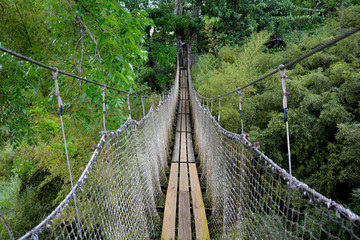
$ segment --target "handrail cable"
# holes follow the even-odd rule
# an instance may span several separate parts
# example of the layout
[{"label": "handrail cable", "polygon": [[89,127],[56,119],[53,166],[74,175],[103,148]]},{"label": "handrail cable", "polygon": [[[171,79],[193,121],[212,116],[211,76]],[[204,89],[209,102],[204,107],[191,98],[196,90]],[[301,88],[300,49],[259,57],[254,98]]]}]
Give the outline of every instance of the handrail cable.
[{"label": "handrail cable", "polygon": [[239,87],[231,91],[215,97],[211,98],[202,97],[208,100],[211,100],[218,99],[225,96],[235,93],[244,89],[260,81],[265,79],[274,74],[279,72],[279,70],[281,70],[286,69],[290,67],[318,52],[328,47],[349,36],[359,31],[360,29],[360,24],[347,31],[331,40],[328,41],[313,49],[308,52],[284,65],[279,69],[277,68],[271,72],[262,76],[255,80],[241,87]]},{"label": "handrail cable", "polygon": [[[90,80],[78,76],[61,70],[57,70],[59,74],[61,74],[83,81],[109,89],[117,91],[123,93],[129,94],[134,96],[141,97],[142,95],[137,94],[122,90],[103,84]],[[57,68],[56,67],[52,67],[43,63],[37,61],[28,57],[24,56],[20,54],[0,46],[0,50],[11,55],[24,60],[32,63],[42,67],[48,69],[52,71],[56,71]],[[150,95],[146,95],[142,97],[150,97]]]}]

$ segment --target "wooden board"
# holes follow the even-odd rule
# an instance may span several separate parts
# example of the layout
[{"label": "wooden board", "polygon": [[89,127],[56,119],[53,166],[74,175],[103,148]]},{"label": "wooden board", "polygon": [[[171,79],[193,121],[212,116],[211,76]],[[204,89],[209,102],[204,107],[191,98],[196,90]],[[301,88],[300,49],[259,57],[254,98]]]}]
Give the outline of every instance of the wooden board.
[{"label": "wooden board", "polygon": [[196,239],[210,239],[209,231],[208,226],[202,195],[199,180],[195,163],[189,163],[190,182],[191,186],[191,194],[193,207],[193,211],[195,222]]},{"label": "wooden board", "polygon": [[180,164],[180,174],[179,193],[178,224],[178,239],[185,239],[183,240],[191,239],[191,224],[190,207],[189,186],[188,173],[188,169],[187,164]]},{"label": "wooden board", "polygon": [[181,114],[181,132],[180,155],[180,166],[179,197],[178,220],[178,239],[185,239],[183,240],[191,239],[191,225],[190,206],[189,185],[188,172],[187,161],[186,138],[186,118],[185,111],[186,109],[185,104],[185,100],[182,100],[182,106],[181,111],[183,114]]},{"label": "wooden board", "polygon": [[181,113],[178,113],[177,119],[177,123],[176,130],[177,132],[181,131]]},{"label": "wooden board", "polygon": [[188,159],[187,159],[189,163],[195,163],[194,150],[193,151],[192,135],[191,133],[187,133],[187,147]]},{"label": "wooden board", "polygon": [[181,134],[180,132],[176,132],[175,137],[174,147],[173,149],[172,162],[179,162],[179,154],[180,142]]},{"label": "wooden board", "polygon": [[178,176],[178,172],[179,164],[177,163],[172,163],[171,166],[169,181],[166,197],[163,222],[161,239],[166,240],[174,240],[175,238],[175,232],[176,214],[177,198]]},{"label": "wooden board", "polygon": [[187,132],[191,132],[191,128],[190,115],[186,115],[186,130]]},{"label": "wooden board", "polygon": [[182,87],[187,87],[187,83],[186,85],[187,82],[186,80],[187,78],[187,71],[185,70],[183,70],[182,77]]},{"label": "wooden board", "polygon": [[186,134],[188,134],[184,131],[186,130],[185,116],[186,115],[182,114],[182,118],[181,131],[180,151],[180,162],[187,162],[187,158],[186,139]]},{"label": "wooden board", "polygon": [[191,130],[190,120],[190,116],[188,115],[186,115],[186,119],[187,139],[187,157],[188,162],[194,163],[195,162],[193,146]]},{"label": "wooden board", "polygon": [[182,100],[181,103],[181,110],[180,110],[182,114],[186,114],[186,107],[185,100]]}]

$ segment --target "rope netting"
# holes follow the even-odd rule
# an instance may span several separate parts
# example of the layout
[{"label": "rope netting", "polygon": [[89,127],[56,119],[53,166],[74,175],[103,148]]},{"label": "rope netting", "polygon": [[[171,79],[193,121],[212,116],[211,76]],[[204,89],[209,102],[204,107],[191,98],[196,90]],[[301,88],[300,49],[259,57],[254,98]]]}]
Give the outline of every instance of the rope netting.
[{"label": "rope netting", "polygon": [[201,181],[206,190],[204,199],[207,206],[212,208],[212,212],[208,219],[211,239],[360,239],[360,217],[330,199],[325,197],[290,175],[257,149],[257,144],[250,143],[244,134],[235,134],[222,128],[212,115],[208,104],[202,104],[201,99],[193,86],[189,72],[190,90],[190,97],[196,142],[196,147],[200,157]]},{"label": "rope netting", "polygon": [[[21,239],[145,239],[156,238],[156,234],[161,232],[161,221],[155,206],[163,205],[165,197],[161,190],[161,185],[166,183],[167,160],[169,152],[169,146],[179,89],[178,81],[179,75],[179,68],[177,68],[175,82],[168,94],[164,95],[160,105],[151,107],[147,115],[139,121],[130,118],[116,131],[104,131],[87,166],[72,190],[54,211],[42,222],[36,227],[24,235]],[[79,216],[77,217],[75,206],[77,206]],[[76,203],[72,197],[76,195]]]}]

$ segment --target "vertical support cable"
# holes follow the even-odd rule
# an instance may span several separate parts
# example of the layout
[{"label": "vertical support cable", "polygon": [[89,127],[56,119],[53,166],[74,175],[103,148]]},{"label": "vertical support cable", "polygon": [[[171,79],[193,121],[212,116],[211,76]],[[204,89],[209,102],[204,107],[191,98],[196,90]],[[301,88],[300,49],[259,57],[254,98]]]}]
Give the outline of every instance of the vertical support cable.
[{"label": "vertical support cable", "polygon": [[283,105],[284,115],[284,119],[286,126],[287,145],[288,153],[289,168],[290,180],[290,185],[291,187],[292,177],[291,156],[290,146],[289,131],[288,122],[288,118],[287,114],[288,112],[287,101],[287,97],[289,94],[286,90],[286,80],[287,76],[285,75],[286,69],[280,70],[285,66],[283,65],[279,65],[278,70],[281,76],[282,85],[283,97]]},{"label": "vertical support cable", "polygon": [[207,107],[206,107],[209,111],[209,102],[207,98],[206,102],[207,100]]},{"label": "vertical support cable", "polygon": [[[55,70],[52,71],[54,83],[55,85],[55,96],[57,97],[59,109],[60,118],[62,131],[64,144],[65,151],[68,169],[71,186],[72,189],[74,189],[72,177],[71,170],[68,153],[65,133],[63,121],[63,110],[64,110],[62,101],[60,95],[58,81],[57,79],[58,75],[58,70],[56,67]],[[78,222],[77,225],[79,231],[80,237],[80,239],[82,239],[80,226],[80,219],[77,206],[76,195],[75,190],[73,194],[74,204],[75,208]]]},{"label": "vertical support cable", "polygon": [[213,106],[213,99],[211,99],[211,105],[210,112],[212,116]]},{"label": "vertical support cable", "polygon": [[105,92],[106,86],[104,85],[102,90],[102,94],[103,100],[102,99],[103,109],[103,126],[105,132],[106,130],[106,122],[105,117],[106,111],[105,96]]},{"label": "vertical support cable", "polygon": [[145,109],[144,105],[143,96],[141,96],[141,101],[143,113],[143,117],[145,118]]},{"label": "vertical support cable", "polygon": [[164,103],[165,99],[165,94],[163,90],[162,92],[162,100]]},{"label": "vertical support cable", "polygon": [[219,97],[219,106],[218,119],[219,124],[220,123],[220,119],[221,107],[221,97]]},{"label": "vertical support cable", "polygon": [[131,119],[131,115],[130,100],[130,93],[128,93],[127,96],[127,102],[129,115],[129,119]]},{"label": "vertical support cable", "polygon": [[244,133],[243,128],[243,122],[242,107],[242,102],[243,104],[242,98],[242,94],[241,90],[238,91],[239,97],[239,109],[241,121],[241,134],[242,134]]}]

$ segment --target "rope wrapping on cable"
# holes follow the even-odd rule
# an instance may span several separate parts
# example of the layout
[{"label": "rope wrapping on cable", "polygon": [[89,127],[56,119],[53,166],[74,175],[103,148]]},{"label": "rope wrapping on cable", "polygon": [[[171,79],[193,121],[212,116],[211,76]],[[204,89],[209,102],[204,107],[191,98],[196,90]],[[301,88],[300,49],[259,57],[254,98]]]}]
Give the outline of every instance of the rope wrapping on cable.
[{"label": "rope wrapping on cable", "polygon": [[243,104],[242,98],[242,94],[241,89],[239,92],[238,90],[239,98],[239,110],[241,122],[241,134],[244,134],[243,127],[243,121],[242,106],[242,102]]},{"label": "rope wrapping on cable", "polygon": [[102,94],[103,100],[102,99],[103,111],[103,126],[105,132],[106,130],[106,117],[105,119],[106,109],[105,95],[105,91],[106,87],[104,86],[102,90]]},{"label": "rope wrapping on cable", "polygon": [[[72,189],[74,188],[72,176],[70,163],[68,151],[67,147],[66,138],[63,120],[63,109],[64,111],[63,105],[60,94],[58,80],[58,69],[56,68],[52,71],[54,83],[55,85],[55,95],[57,98],[59,108],[59,112],[61,125],[63,138],[65,151],[66,158],[69,175],[69,177]],[[76,225],[79,231],[81,231],[79,226],[80,222],[79,212],[78,211],[76,198],[76,194],[74,192],[73,196],[75,208],[77,219],[77,223]],[[81,234],[80,232],[80,236],[81,238]]]},{"label": "rope wrapping on cable", "polygon": [[286,71],[286,68],[285,70],[284,65],[279,65],[278,69],[281,76],[282,91],[283,97],[283,103],[284,119],[286,126],[286,136],[287,140],[288,160],[289,167],[290,181],[290,186],[291,184],[292,169],[291,164],[291,155],[290,142],[290,138],[288,122],[288,112],[287,97],[289,94],[286,90],[286,79],[289,78],[285,75]]},{"label": "rope wrapping on cable", "polygon": [[219,104],[219,109],[218,112],[219,110],[218,115],[218,122],[220,123],[221,109],[221,98],[222,97],[218,98]]},{"label": "rope wrapping on cable", "polygon": [[130,100],[130,95],[128,92],[127,97],[127,102],[129,117],[129,119],[131,119],[131,115]]}]

